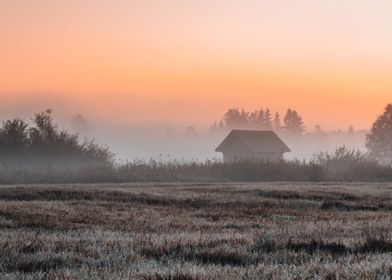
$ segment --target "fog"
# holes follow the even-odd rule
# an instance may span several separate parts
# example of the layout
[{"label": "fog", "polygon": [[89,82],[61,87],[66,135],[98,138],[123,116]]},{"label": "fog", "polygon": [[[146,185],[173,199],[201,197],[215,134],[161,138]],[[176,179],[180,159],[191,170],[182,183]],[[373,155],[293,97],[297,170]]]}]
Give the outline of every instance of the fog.
[{"label": "fog", "polygon": [[[119,162],[139,160],[147,161],[151,159],[168,160],[191,160],[204,161],[208,159],[222,159],[222,154],[213,151],[227,135],[231,131],[227,129],[217,132],[211,132],[210,125],[200,125],[194,126],[190,123],[187,125],[170,122],[164,120],[146,123],[127,123],[122,120],[118,122],[98,120],[93,116],[83,112],[82,108],[68,100],[58,100],[47,98],[49,106],[44,107],[32,99],[13,103],[0,105],[0,120],[19,118],[30,123],[32,115],[49,107],[54,109],[54,117],[60,128],[79,134],[82,140],[86,139],[93,140],[102,145],[107,145],[114,154]],[[333,152],[337,147],[344,146],[365,151],[366,130],[355,131],[341,130],[329,131],[316,131],[308,128],[302,136],[290,137],[282,133],[278,133],[293,152],[284,154],[286,159],[311,159],[314,154],[323,151]],[[349,127],[349,124],[342,123],[342,127]],[[62,103],[62,106],[50,106],[58,103]],[[216,120],[210,120],[212,124]]]},{"label": "fog", "polygon": [[[191,160],[204,161],[207,159],[221,159],[222,155],[214,150],[226,136],[229,132],[228,130],[219,132],[212,133],[208,127],[181,126],[142,124],[119,125],[99,124],[91,124],[87,129],[83,130],[77,129],[71,125],[70,129],[78,133],[83,137],[96,140],[99,143],[108,145],[115,154],[118,160],[123,161],[143,160],[147,161],[151,159],[170,160],[170,159],[183,160]],[[308,132],[303,135],[295,137],[290,137],[281,133],[277,133],[289,147],[292,152],[284,154],[286,159],[310,160],[315,153],[322,151],[332,152],[338,147],[345,146],[351,149],[357,149],[365,152],[366,131],[342,131],[338,130],[318,133],[312,132]]]},{"label": "fog", "polygon": [[94,138],[98,142],[102,144],[108,145],[115,154],[117,159],[121,161],[132,160],[142,160],[147,161],[151,159],[170,160],[168,159],[185,160],[195,160],[202,161],[213,158],[219,158],[220,154],[213,152],[223,138],[223,136],[210,135],[208,128],[200,127],[196,128],[192,126],[187,127],[183,126],[167,126],[156,124],[141,124],[119,125],[97,124],[87,131],[75,130],[83,137],[90,139]]}]

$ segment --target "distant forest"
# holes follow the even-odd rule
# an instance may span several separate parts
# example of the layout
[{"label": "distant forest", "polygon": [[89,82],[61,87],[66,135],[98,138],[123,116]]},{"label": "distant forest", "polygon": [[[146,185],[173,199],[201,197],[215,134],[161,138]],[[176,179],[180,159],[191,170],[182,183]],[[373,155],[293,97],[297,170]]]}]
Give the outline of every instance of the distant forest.
[{"label": "distant forest", "polygon": [[[264,110],[262,106],[259,110],[251,111],[247,111],[243,109],[236,108],[232,108],[226,111],[221,120],[214,122],[210,128],[211,132],[216,132],[234,129],[250,129],[271,130],[292,135],[300,135],[306,132],[306,128],[305,123],[301,115],[296,110],[289,108],[282,118],[279,112],[272,112],[267,106]],[[316,125],[312,131],[308,130],[308,132],[316,133],[317,134],[324,133],[320,125]],[[350,133],[354,133],[354,128],[351,124],[345,132]]]},{"label": "distant forest", "polygon": [[263,107],[258,110],[250,112],[236,108],[232,108],[227,111],[219,122],[215,122],[210,129],[213,131],[224,129],[237,129],[241,128],[244,129],[248,128],[259,129],[266,129],[264,130],[272,129],[278,131],[282,131],[294,133],[303,133],[305,130],[304,122],[301,117],[296,110],[288,109],[283,119],[283,124],[280,115],[278,112],[272,113],[268,107],[264,111]]}]

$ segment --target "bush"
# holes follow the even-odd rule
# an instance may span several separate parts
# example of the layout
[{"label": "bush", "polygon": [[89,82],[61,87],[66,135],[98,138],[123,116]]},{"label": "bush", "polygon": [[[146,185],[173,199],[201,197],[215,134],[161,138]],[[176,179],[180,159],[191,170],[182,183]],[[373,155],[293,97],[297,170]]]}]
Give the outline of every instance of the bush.
[{"label": "bush", "polygon": [[98,145],[92,141],[81,143],[77,134],[72,134],[64,130],[60,130],[52,117],[52,110],[48,110],[37,114],[32,118],[32,126],[19,119],[5,121],[0,131],[0,144],[1,164],[9,166],[13,166],[17,165],[26,168],[36,168],[41,169],[48,166],[58,166],[70,168],[79,168],[94,165],[104,166],[113,165],[113,155],[107,147],[103,147]]}]

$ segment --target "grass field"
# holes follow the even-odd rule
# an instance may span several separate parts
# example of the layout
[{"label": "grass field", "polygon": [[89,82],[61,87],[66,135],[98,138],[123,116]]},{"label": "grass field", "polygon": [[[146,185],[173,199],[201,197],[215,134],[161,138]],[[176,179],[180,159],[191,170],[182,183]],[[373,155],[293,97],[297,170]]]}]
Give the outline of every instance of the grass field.
[{"label": "grass field", "polygon": [[146,183],[142,184],[60,185],[0,186],[0,279],[302,279],[306,278],[327,279],[390,279],[392,275],[392,184],[382,183],[377,184],[355,183],[235,183],[215,184]]}]

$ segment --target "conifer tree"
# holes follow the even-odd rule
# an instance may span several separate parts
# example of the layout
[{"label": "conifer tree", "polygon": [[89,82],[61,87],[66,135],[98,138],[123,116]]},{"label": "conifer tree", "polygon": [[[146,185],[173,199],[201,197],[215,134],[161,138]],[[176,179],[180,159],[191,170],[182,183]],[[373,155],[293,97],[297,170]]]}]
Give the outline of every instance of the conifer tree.
[{"label": "conifer tree", "polygon": [[392,164],[392,104],[388,104],[385,108],[384,113],[379,116],[373,124],[370,132],[367,136],[366,148],[370,151],[370,156],[378,160],[383,163],[388,164]]},{"label": "conifer tree", "polygon": [[288,109],[284,118],[284,126],[285,132],[295,135],[300,135],[301,133],[302,135],[305,130],[304,123],[301,116],[298,114],[296,110]]}]

